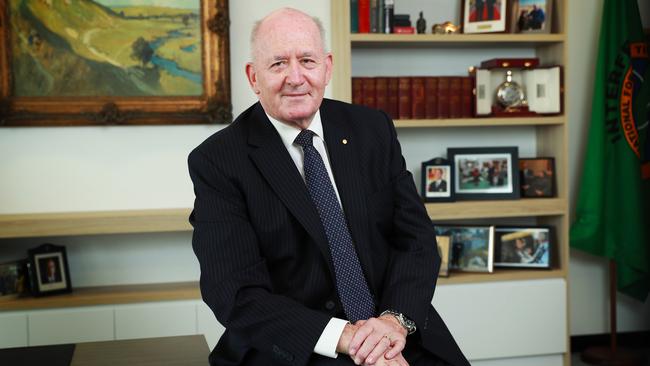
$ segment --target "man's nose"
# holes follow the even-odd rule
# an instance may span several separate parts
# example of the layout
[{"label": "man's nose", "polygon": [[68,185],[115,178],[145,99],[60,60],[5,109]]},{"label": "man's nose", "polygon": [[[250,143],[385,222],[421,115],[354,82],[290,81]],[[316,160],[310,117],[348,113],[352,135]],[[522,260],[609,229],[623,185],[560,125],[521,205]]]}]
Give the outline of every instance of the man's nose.
[{"label": "man's nose", "polygon": [[290,62],[288,69],[287,67],[287,72],[286,81],[289,85],[294,86],[301,85],[304,81],[304,77],[302,67],[298,61]]}]

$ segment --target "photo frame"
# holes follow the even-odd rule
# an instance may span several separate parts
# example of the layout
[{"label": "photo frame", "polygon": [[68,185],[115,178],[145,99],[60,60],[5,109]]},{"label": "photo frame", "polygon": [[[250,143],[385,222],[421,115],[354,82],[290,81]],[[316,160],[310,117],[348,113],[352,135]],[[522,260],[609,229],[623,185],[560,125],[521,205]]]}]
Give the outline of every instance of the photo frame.
[{"label": "photo frame", "polygon": [[439,255],[441,259],[440,269],[439,272],[439,276],[444,277],[448,277],[449,275],[450,250],[450,236],[436,236],[437,247]]},{"label": "photo frame", "polygon": [[450,270],[466,272],[485,272],[489,273],[493,272],[494,226],[445,225],[434,225],[437,236],[446,236],[450,237],[450,245],[451,253],[449,265]]},{"label": "photo frame", "polygon": [[421,192],[424,202],[449,202],[454,201],[453,180],[453,168],[451,163],[446,159],[438,157],[422,163]]},{"label": "photo frame", "polygon": [[24,5],[25,9],[18,9],[21,2],[10,1],[0,14],[0,126],[145,125],[227,123],[232,122],[230,68],[228,0],[178,0],[179,8],[157,6],[143,0],[129,0],[129,4],[144,6],[118,7],[105,0],[83,2],[57,1],[32,2]]},{"label": "photo frame", "polygon": [[71,292],[72,288],[70,278],[67,256],[65,247],[47,243],[28,251],[31,270],[30,276],[31,278],[31,290],[33,295],[38,296],[51,295]]},{"label": "photo frame", "polygon": [[29,282],[27,278],[27,260],[20,260],[0,264],[0,296],[13,295],[24,295],[28,293],[29,289]]},{"label": "photo frame", "polygon": [[463,33],[485,33],[506,32],[508,24],[508,7],[506,6],[509,0],[461,0],[461,20]]},{"label": "photo frame", "polygon": [[539,158],[520,158],[519,162],[521,197],[526,198],[545,198],[556,197],[557,193],[555,174],[555,160],[551,157],[541,157]]},{"label": "photo frame", "polygon": [[448,148],[448,157],[454,168],[454,192],[456,200],[508,199],[518,199],[520,195],[518,160],[518,147],[483,147],[481,148]]},{"label": "photo frame", "polygon": [[495,232],[494,267],[501,267],[524,268],[551,268],[552,260],[551,252],[555,246],[554,241],[555,240],[553,228],[548,226],[530,227],[522,227],[514,226],[504,227],[496,226]]},{"label": "photo frame", "polygon": [[552,32],[553,16],[553,0],[513,0],[510,4],[511,24],[510,28],[513,33],[544,33],[548,34]]}]

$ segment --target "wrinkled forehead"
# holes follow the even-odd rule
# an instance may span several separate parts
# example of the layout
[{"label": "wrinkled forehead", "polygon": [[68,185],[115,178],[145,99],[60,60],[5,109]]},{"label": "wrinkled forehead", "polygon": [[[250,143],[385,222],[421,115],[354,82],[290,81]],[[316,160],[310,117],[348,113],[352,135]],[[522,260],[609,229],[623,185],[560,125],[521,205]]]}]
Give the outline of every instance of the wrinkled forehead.
[{"label": "wrinkled forehead", "polygon": [[266,59],[278,56],[289,56],[307,54],[314,56],[324,54],[324,45],[317,25],[309,18],[290,18],[279,18],[269,19],[260,24],[254,44],[253,52],[259,57]]}]

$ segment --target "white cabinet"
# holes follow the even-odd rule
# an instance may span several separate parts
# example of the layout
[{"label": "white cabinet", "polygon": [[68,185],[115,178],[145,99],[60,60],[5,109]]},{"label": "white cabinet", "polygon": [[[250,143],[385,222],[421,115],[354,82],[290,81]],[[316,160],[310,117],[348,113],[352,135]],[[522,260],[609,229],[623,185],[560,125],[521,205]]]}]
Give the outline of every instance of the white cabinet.
[{"label": "white cabinet", "polygon": [[175,302],[153,303],[118,306],[115,307],[115,339],[128,339],[185,335],[197,334],[196,302]]},{"label": "white cabinet", "polygon": [[218,322],[210,308],[203,302],[199,302],[197,306],[198,334],[202,334],[205,335],[206,341],[210,349],[213,349],[216,344],[225,331],[225,327]]},{"label": "white cabinet", "polygon": [[27,315],[23,313],[2,313],[0,316],[0,348],[23,347],[28,345],[27,326]]},{"label": "white cabinet", "polygon": [[27,313],[28,319],[29,346],[99,341],[114,340],[114,320],[112,307],[102,307],[68,308],[69,309],[34,311]]}]

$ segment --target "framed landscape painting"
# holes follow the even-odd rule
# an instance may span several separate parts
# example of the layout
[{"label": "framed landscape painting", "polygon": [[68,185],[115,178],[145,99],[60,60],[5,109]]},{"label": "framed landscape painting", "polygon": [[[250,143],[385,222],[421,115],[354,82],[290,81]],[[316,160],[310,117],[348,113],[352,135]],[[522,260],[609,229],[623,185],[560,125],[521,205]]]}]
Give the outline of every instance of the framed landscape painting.
[{"label": "framed landscape painting", "polygon": [[226,123],[232,120],[229,72],[229,21],[227,0],[7,0],[7,5],[0,16],[0,35],[4,41],[0,44],[0,124],[11,126],[49,125],[211,123]]}]

